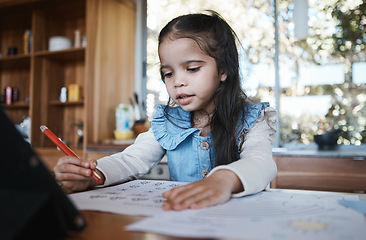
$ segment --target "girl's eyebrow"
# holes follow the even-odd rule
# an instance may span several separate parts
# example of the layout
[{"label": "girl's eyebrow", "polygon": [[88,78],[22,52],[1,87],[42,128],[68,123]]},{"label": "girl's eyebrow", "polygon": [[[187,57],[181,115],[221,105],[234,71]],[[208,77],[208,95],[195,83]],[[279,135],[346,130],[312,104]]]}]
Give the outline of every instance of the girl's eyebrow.
[{"label": "girl's eyebrow", "polygon": [[[193,63],[205,63],[205,61],[201,60],[189,60],[184,62],[180,65],[185,65]],[[171,68],[170,67],[169,65],[161,65],[160,68],[160,70],[167,68]]]},{"label": "girl's eyebrow", "polygon": [[169,65],[161,65],[160,68],[160,70],[167,68],[171,68],[170,67]]},{"label": "girl's eyebrow", "polygon": [[206,61],[200,60],[189,60],[187,61],[183,64],[197,63],[203,63]]}]

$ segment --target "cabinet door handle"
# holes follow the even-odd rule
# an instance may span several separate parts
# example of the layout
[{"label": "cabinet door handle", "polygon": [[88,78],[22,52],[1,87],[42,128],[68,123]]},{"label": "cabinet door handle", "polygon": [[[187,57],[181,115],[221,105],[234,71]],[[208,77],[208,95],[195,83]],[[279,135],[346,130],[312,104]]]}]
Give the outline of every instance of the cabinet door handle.
[{"label": "cabinet door handle", "polygon": [[365,157],[360,156],[358,157],[353,157],[352,159],[354,160],[361,161],[365,160]]}]

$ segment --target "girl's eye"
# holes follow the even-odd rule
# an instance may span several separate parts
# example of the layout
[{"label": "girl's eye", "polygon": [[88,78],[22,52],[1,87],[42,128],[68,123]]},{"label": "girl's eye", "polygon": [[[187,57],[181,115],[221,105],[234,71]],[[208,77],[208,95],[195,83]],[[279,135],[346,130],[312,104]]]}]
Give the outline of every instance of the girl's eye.
[{"label": "girl's eye", "polygon": [[168,73],[163,73],[164,78],[169,78],[174,74],[171,72],[166,72]]},{"label": "girl's eye", "polygon": [[197,72],[200,68],[201,67],[191,67],[187,69],[187,71],[191,72],[194,73],[192,72]]}]

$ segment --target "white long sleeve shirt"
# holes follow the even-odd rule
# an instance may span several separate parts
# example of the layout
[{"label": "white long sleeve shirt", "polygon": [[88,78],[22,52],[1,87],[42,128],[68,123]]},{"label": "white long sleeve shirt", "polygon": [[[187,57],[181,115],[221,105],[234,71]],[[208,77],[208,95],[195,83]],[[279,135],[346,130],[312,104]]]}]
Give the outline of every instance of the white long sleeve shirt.
[{"label": "white long sleeve shirt", "polygon": [[[256,193],[263,190],[277,174],[277,169],[272,157],[272,136],[275,132],[276,112],[272,107],[267,107],[259,111],[259,116],[255,119],[253,124],[247,132],[245,136],[245,140],[240,149],[240,159],[232,163],[215,167],[210,171],[209,175],[220,169],[225,169],[233,171],[240,179],[244,187],[244,191],[233,195],[234,197],[238,197]],[[97,167],[105,176],[105,185],[109,185],[126,181],[134,178],[138,178],[149,172],[154,166],[160,162],[166,151],[157,140],[152,129],[139,135],[134,144],[128,147],[122,152],[99,159]]]}]

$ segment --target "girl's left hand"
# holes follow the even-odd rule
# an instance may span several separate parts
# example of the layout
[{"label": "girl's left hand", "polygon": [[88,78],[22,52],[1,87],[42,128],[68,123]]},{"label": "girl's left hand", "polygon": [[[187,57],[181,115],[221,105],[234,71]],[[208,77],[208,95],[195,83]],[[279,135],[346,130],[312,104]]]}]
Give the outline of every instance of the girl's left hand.
[{"label": "girl's left hand", "polygon": [[197,209],[211,206],[221,204],[229,200],[232,193],[243,191],[243,187],[241,182],[235,173],[229,170],[218,170],[211,175],[201,180],[182,186],[177,187],[163,193],[163,197],[167,199],[163,204],[163,210],[182,210],[190,208],[193,209]]}]

